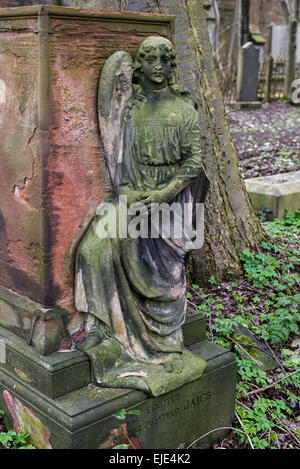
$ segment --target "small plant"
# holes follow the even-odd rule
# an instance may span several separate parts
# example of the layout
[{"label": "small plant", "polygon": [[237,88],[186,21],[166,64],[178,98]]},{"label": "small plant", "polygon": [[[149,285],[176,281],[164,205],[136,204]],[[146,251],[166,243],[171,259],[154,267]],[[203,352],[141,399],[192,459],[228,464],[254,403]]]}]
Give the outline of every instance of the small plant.
[{"label": "small plant", "polygon": [[259,219],[263,222],[267,221],[268,215],[272,213],[272,211],[271,210],[266,208],[267,207],[262,206],[258,212],[257,213]]},{"label": "small plant", "polygon": [[212,285],[217,285],[218,283],[214,276],[211,276],[208,280],[208,282]]},{"label": "small plant", "polygon": [[246,435],[243,434],[239,436],[243,442],[247,442],[247,438],[250,438],[254,449],[264,449],[270,446],[270,442],[272,447],[272,442],[277,440],[277,435],[273,430],[278,426],[277,423],[281,418],[285,418],[292,413],[291,409],[281,400],[275,400],[263,398],[258,398],[253,405],[253,409],[248,409],[243,406],[238,405],[236,409]]},{"label": "small plant", "polygon": [[[10,430],[6,432],[0,432],[0,448],[1,450],[1,445],[6,449],[36,449],[35,447],[27,442],[29,435],[25,430],[22,430],[18,432],[12,431],[14,430]],[[0,410],[0,419],[3,419],[2,418],[5,413],[3,410]]]},{"label": "small plant", "polygon": [[12,430],[7,431],[9,432],[1,432],[0,435],[0,443],[5,447],[7,447],[7,444],[10,443],[12,444],[8,446],[12,449],[36,449],[33,445],[29,444],[27,444],[27,440],[29,436],[29,434],[25,431],[21,431],[17,433]]},{"label": "small plant", "polygon": [[[121,433],[128,442],[129,443],[125,443],[119,444],[113,447],[113,449],[128,449],[130,448],[137,449],[131,438],[129,436],[126,428],[126,424],[124,423],[122,424],[121,424],[119,428],[121,432]],[[113,414],[114,417],[119,420],[124,422],[127,416],[130,415],[139,415],[141,411],[137,410],[128,410],[122,409],[117,412],[117,413]]]},{"label": "small plant", "polygon": [[253,366],[253,361],[246,359],[242,359],[236,354],[237,367],[238,379],[237,392],[241,395],[246,395],[250,389],[251,382],[258,386],[267,386],[267,377],[266,372],[260,369]]}]

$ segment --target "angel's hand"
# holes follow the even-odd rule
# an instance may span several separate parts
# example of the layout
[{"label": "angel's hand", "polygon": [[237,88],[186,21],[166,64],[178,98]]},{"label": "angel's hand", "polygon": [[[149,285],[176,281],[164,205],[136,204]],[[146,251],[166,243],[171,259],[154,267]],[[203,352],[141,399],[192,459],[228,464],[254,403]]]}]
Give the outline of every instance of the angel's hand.
[{"label": "angel's hand", "polygon": [[128,197],[127,198],[127,205],[128,207],[133,204],[141,201],[141,199],[145,198],[146,194],[144,191],[133,189],[132,187],[128,186],[124,186],[120,188],[120,195]]},{"label": "angel's hand", "polygon": [[165,188],[146,192],[146,197],[138,201],[146,205],[149,205],[153,203],[165,203],[169,202],[172,198],[173,194],[169,187],[167,185]]}]

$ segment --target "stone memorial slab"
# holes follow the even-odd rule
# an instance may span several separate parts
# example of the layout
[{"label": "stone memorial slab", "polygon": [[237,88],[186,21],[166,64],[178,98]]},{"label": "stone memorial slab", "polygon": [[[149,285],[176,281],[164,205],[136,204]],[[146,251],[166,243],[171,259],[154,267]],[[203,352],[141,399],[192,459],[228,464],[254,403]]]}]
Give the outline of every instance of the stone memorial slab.
[{"label": "stone memorial slab", "polygon": [[[15,368],[16,361],[0,367],[0,408],[6,410],[6,421],[9,427],[14,429],[23,428],[31,434],[30,441],[41,449],[92,449],[109,448],[123,442],[119,428],[120,422],[112,415],[122,408],[140,410],[140,415],[128,415],[125,422],[128,433],[134,442],[141,448],[159,449],[176,448],[181,444],[187,446],[203,435],[211,431],[209,435],[197,442],[196,447],[206,448],[225,437],[227,429],[212,431],[218,428],[230,426],[234,415],[236,375],[236,363],[232,354],[219,346],[203,341],[190,347],[191,351],[205,359],[208,365],[202,377],[175,390],[156,398],[148,398],[141,390],[105,388],[89,384],[52,399],[42,386],[37,386],[37,376],[31,381],[27,368],[27,376]],[[72,353],[67,357],[57,353],[48,358],[43,356],[44,367],[61,369],[61,372],[67,373],[67,361],[71,362]],[[77,359],[77,367],[86,363],[82,353]],[[9,338],[5,338],[9,348],[11,348]],[[45,383],[45,377],[40,376],[41,381]],[[18,349],[18,344],[14,344],[14,349]],[[18,351],[24,353],[23,346]],[[37,429],[36,435],[31,429]]]},{"label": "stone memorial slab", "polygon": [[259,69],[260,66],[259,61],[259,55],[260,53],[259,48],[252,43],[248,42],[242,46],[239,52],[238,63],[237,88],[237,103],[233,104],[235,109],[252,108],[256,109],[261,106],[257,98]]},{"label": "stone memorial slab", "polygon": [[286,210],[290,210],[292,213],[300,209],[300,171],[292,171],[294,172],[284,173],[263,177],[259,177],[245,180],[246,188],[255,210],[258,211],[263,207],[269,209],[271,212],[268,217],[269,219],[280,218],[284,216]]}]

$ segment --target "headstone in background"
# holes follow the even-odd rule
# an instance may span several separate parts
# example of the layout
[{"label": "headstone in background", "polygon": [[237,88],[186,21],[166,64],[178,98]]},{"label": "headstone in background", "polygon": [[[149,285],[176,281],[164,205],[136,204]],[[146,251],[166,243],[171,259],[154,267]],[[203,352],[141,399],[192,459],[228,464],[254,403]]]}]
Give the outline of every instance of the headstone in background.
[{"label": "headstone in background", "polygon": [[268,209],[270,214],[268,219],[281,218],[284,216],[286,209],[292,212],[296,212],[300,206],[300,170],[287,173],[282,173],[269,176],[263,176],[245,180],[246,188],[254,208],[257,212],[263,208]]},{"label": "headstone in background", "polygon": [[[278,62],[286,57],[288,52],[288,28],[286,24],[276,25],[278,24],[272,24],[272,35],[271,54],[274,60],[274,62]],[[300,25],[298,25],[297,32],[297,37],[296,58],[296,63],[300,63]]]},{"label": "headstone in background", "polygon": [[259,61],[260,49],[251,42],[249,42],[242,46],[239,52],[238,64],[237,87],[237,94],[236,103],[234,103],[234,108],[238,109],[245,108],[257,108],[261,106],[257,99],[259,69],[260,66]]},{"label": "headstone in background", "polygon": [[295,18],[291,18],[289,22],[288,29],[288,51],[286,59],[285,73],[284,88],[283,97],[290,102],[292,98],[292,94],[293,82],[296,77],[296,67],[297,59],[296,61],[297,38],[297,29],[298,23]]}]

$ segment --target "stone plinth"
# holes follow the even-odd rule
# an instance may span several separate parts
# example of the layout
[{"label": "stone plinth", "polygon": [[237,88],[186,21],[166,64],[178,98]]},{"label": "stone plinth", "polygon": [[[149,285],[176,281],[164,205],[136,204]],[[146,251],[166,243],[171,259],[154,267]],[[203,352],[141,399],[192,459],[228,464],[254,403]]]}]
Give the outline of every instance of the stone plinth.
[{"label": "stone plinth", "polygon": [[271,210],[270,219],[283,217],[286,209],[295,212],[300,208],[300,171],[296,171],[294,172],[285,173],[263,177],[259,177],[245,180],[246,188],[255,210],[258,211],[263,207]]},{"label": "stone plinth", "polygon": [[[217,428],[230,426],[234,415],[236,375],[236,365],[233,355],[226,350],[204,340],[188,347],[194,353],[207,361],[208,365],[202,377],[175,390],[156,398],[147,397],[143,392],[137,390],[105,388],[89,384],[90,376],[88,357],[81,352],[55,353],[47,357],[42,357],[32,348],[12,334],[0,330],[2,337],[0,344],[0,358],[6,356],[5,363],[0,364],[0,408],[5,410],[5,417],[8,427],[17,430],[23,427],[30,435],[30,441],[39,448],[61,448],[86,449],[109,448],[122,442],[118,430],[120,423],[112,414],[123,408],[134,408],[140,410],[140,416],[129,415],[125,422],[128,433],[134,442],[143,448],[160,449],[176,448],[183,443],[187,446],[203,435]],[[223,438],[229,430],[224,429],[213,432],[198,442],[198,447],[208,447]]]},{"label": "stone plinth", "polygon": [[[110,182],[105,165],[101,147],[97,113],[97,90],[100,73],[105,60],[116,50],[125,50],[135,55],[138,44],[149,35],[172,36],[173,18],[161,15],[94,11],[52,6],[34,6],[15,8],[0,8],[0,257],[0,324],[23,337],[32,337],[33,322],[41,327],[37,334],[47,336],[46,342],[39,345],[44,354],[56,350],[63,326],[54,326],[49,321],[58,317],[63,309],[73,313],[73,277],[75,248],[94,214],[97,206],[110,191]],[[71,332],[77,328],[82,318],[73,314],[67,326]],[[48,324],[40,324],[44,317]]]}]

